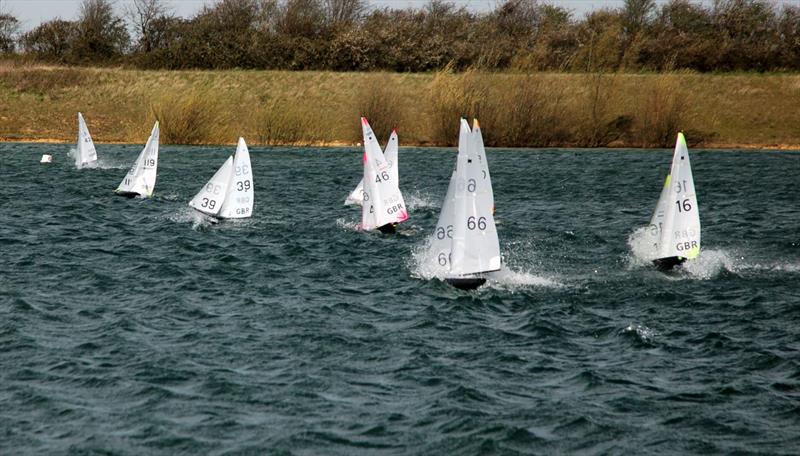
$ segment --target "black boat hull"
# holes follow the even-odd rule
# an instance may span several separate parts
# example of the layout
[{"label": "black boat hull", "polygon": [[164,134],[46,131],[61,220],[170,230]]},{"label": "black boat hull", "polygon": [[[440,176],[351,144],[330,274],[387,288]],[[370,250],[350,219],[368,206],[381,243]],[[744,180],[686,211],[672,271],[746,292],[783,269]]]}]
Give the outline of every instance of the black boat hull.
[{"label": "black boat hull", "polygon": [[117,191],[115,192],[118,196],[122,196],[128,198],[134,198],[138,196],[140,196],[140,194],[136,192]]},{"label": "black boat hull", "polygon": [[395,234],[396,232],[396,227],[397,225],[393,223],[389,223],[391,224],[386,224],[382,226],[378,227],[378,229],[381,233],[386,234]]},{"label": "black boat hull", "polygon": [[659,271],[670,271],[676,266],[680,265],[686,261],[686,257],[680,257],[676,256],[674,257],[667,257],[654,260],[653,259],[653,263]]},{"label": "black boat hull", "polygon": [[444,279],[447,283],[459,289],[464,290],[472,290],[476,289],[482,285],[486,282],[486,278],[476,277],[467,277],[463,278],[450,278]]}]

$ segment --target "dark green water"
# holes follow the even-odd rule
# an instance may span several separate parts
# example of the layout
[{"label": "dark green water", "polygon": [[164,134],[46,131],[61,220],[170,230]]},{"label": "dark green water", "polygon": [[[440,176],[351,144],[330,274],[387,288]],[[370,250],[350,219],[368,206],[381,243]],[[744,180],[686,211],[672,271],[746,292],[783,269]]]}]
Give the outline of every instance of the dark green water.
[{"label": "dark green water", "polygon": [[[666,276],[632,257],[627,237],[650,219],[672,151],[489,150],[506,276],[472,294],[423,277],[417,255],[433,227],[455,158],[453,149],[401,149],[401,182],[411,215],[396,237],[355,231],[359,213],[341,203],[359,179],[360,152],[341,149],[251,149],[256,187],[255,218],[241,222],[205,224],[186,204],[234,148],[162,147],[157,192],[150,200],[128,200],[112,195],[141,146],[98,146],[101,168],[75,170],[64,145],[1,144],[0,153],[0,454],[556,454],[798,454],[800,441],[800,153],[692,151],[703,229],[702,257],[682,272]],[[54,165],[38,165],[41,153],[54,153]]]}]

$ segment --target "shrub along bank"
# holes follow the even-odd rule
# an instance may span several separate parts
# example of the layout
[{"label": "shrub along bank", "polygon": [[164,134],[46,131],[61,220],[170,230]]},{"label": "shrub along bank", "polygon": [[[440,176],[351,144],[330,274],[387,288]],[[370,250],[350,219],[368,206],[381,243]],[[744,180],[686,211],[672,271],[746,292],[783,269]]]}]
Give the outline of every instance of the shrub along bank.
[{"label": "shrub along bank", "polygon": [[153,71],[101,68],[33,66],[0,63],[0,138],[7,140],[44,140],[73,141],[76,134],[76,112],[83,111],[96,141],[144,143],[156,118],[161,121],[163,144],[229,144],[242,135],[253,145],[357,144],[360,140],[359,115],[368,117],[380,138],[387,138],[391,128],[398,127],[402,145],[455,145],[459,116],[479,117],[487,146],[516,147],[672,147],[677,130],[683,130],[691,143],[711,147],[782,147],[800,144],[800,75],[727,74],[715,75],[680,72],[653,74],[598,73],[497,73],[480,71],[420,73],[366,73],[263,71]]}]

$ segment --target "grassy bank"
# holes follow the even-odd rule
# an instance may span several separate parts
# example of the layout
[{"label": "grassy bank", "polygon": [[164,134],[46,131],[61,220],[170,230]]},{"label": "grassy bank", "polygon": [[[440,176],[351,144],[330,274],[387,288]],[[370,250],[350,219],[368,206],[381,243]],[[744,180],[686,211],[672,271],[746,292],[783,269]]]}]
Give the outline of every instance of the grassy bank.
[{"label": "grassy bank", "polygon": [[96,142],[144,142],[156,117],[162,122],[162,143],[201,144],[233,143],[240,134],[253,144],[354,144],[360,141],[359,114],[367,115],[380,137],[386,137],[391,126],[398,126],[402,144],[452,145],[456,140],[458,115],[479,116],[488,146],[577,146],[581,147],[614,146],[644,147],[673,145],[676,130],[684,130],[691,143],[708,147],[800,147],[800,75],[711,75],[687,73],[655,74],[569,74],[555,73],[517,74],[476,72],[419,74],[255,71],[163,71],[0,65],[0,140],[75,140],[77,111],[83,111]]}]

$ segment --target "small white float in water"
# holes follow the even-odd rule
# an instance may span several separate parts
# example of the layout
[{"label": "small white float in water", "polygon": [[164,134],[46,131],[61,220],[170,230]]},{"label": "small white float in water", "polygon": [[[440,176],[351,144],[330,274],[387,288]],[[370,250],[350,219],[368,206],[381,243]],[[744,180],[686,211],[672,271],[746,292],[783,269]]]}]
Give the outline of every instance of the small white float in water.
[{"label": "small white float in water", "polygon": [[40,163],[51,163],[52,161],[52,155],[47,154],[43,154],[41,158]]}]

